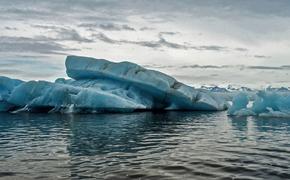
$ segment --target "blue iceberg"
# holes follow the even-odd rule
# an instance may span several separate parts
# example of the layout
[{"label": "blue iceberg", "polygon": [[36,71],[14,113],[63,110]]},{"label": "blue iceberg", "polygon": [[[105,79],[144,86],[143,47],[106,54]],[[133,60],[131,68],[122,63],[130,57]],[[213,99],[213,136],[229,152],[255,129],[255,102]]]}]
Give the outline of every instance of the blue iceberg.
[{"label": "blue iceberg", "polygon": [[247,116],[280,117],[290,117],[290,91],[274,91],[265,90],[261,91],[257,91],[256,96],[252,102],[249,101],[249,94],[245,93],[240,93],[233,98],[232,105],[228,110],[228,114],[230,115],[239,116]]},{"label": "blue iceberg", "polygon": [[24,82],[20,80],[11,79],[4,77],[0,77],[0,111],[8,111],[17,112],[21,111],[38,112],[90,112],[129,112],[141,110],[194,110],[215,111],[227,109],[228,105],[224,99],[207,90],[193,88],[178,81],[172,77],[158,71],[150,70],[133,63],[127,62],[114,63],[107,60],[75,56],[68,56],[66,60],[66,70],[67,74],[71,79],[58,78],[55,82],[39,81],[32,81]]},{"label": "blue iceberg", "polygon": [[0,75],[0,112],[4,112],[9,110],[10,109],[14,107],[14,105],[8,102],[8,100],[12,91],[14,88],[22,83],[23,83],[23,81],[15,79],[11,79],[6,77],[1,77]]}]

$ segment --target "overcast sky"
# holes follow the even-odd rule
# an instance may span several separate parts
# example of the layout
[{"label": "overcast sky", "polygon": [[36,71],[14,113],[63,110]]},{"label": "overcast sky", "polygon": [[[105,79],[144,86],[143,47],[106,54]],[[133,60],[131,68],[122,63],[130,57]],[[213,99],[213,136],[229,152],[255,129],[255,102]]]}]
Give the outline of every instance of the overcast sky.
[{"label": "overcast sky", "polygon": [[69,54],[80,55],[109,59],[115,61],[129,60],[139,64],[158,67],[165,66],[176,66],[180,67],[196,65],[203,66],[207,65],[222,66],[226,65],[263,66],[277,66],[290,65],[290,0],[284,0],[82,0],[44,0],[40,1],[32,0],[0,0],[0,74],[9,75],[17,73],[25,78],[36,76],[40,79],[62,75],[64,58]]}]

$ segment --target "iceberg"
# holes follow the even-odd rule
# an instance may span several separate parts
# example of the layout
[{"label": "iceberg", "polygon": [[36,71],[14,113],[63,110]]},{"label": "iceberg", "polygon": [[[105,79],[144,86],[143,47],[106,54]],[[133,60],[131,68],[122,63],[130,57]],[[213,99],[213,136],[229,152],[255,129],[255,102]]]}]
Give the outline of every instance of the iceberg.
[{"label": "iceberg", "polygon": [[67,75],[72,79],[58,78],[55,82],[39,81],[32,81],[24,82],[20,80],[14,80],[4,77],[0,77],[0,110],[17,112],[21,111],[38,112],[129,112],[141,110],[194,110],[213,111],[224,110],[228,108],[228,103],[222,98],[207,90],[193,88],[182,83],[170,76],[157,71],[147,69],[131,62],[124,62],[116,63],[103,59],[96,59],[87,57],[73,56],[68,56],[65,63]]},{"label": "iceberg", "polygon": [[275,117],[290,117],[290,91],[283,91],[281,92],[280,90],[274,91],[265,90],[261,91],[258,91],[254,100],[251,103],[248,99],[249,95],[245,93],[240,93],[233,98],[232,105],[228,110],[228,114],[230,115],[239,116],[252,116]]}]

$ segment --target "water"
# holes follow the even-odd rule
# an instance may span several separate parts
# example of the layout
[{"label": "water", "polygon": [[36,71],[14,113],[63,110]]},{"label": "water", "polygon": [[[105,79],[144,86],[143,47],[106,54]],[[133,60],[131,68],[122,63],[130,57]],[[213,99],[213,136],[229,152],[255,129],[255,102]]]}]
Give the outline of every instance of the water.
[{"label": "water", "polygon": [[256,118],[233,118],[227,117],[225,112],[209,113],[185,112],[147,113],[83,115],[33,114],[0,114],[0,179],[106,179],[247,179],[285,179],[290,178],[290,119]]}]

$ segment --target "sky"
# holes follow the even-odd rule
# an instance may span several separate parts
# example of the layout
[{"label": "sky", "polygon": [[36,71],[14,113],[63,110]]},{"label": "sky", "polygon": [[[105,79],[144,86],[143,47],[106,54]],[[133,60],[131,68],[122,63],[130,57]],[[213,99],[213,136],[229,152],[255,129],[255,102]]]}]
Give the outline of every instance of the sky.
[{"label": "sky", "polygon": [[[288,73],[290,62],[290,4],[290,0],[151,0],[32,0],[0,0],[0,75],[24,79],[41,79],[52,80],[58,77],[65,77],[64,60],[67,55],[77,55],[108,59],[117,62],[126,60],[142,65],[146,67],[159,70],[191,84],[196,84],[200,81],[205,84],[222,84],[239,83],[242,78],[245,82],[255,78],[251,83],[263,82],[263,85],[271,83],[284,82],[277,85],[288,85]],[[274,72],[275,76],[271,76]]]}]

